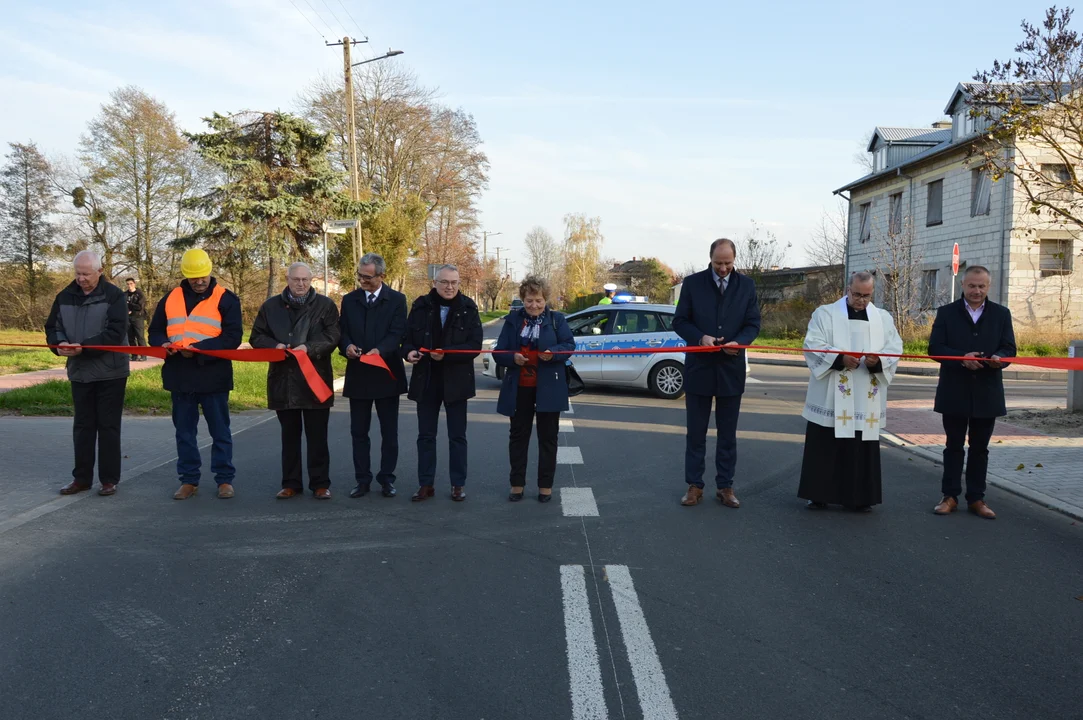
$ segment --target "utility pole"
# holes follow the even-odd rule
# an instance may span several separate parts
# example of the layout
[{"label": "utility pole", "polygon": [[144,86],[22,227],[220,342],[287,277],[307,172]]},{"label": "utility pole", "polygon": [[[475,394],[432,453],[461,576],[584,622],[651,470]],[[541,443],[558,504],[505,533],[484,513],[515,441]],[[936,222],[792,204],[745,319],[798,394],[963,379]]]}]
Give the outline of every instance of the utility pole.
[{"label": "utility pole", "polygon": [[[328,47],[341,45],[343,49],[343,65],[344,71],[348,153],[348,171],[350,182],[350,199],[357,202],[360,198],[356,141],[354,94],[351,55],[351,49],[354,44],[368,43],[368,39],[358,41],[346,36],[338,43],[325,43]],[[351,243],[353,266],[356,267],[359,259],[363,254],[360,221],[357,227],[353,229],[354,235]],[[358,286],[354,276],[354,289]]]}]

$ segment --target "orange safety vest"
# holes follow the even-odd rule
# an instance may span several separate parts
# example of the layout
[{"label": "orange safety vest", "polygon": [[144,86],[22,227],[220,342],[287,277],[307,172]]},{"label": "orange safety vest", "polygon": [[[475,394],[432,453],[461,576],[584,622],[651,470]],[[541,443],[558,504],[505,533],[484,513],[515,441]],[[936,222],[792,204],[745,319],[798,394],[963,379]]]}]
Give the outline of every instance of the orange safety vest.
[{"label": "orange safety vest", "polygon": [[187,313],[183,289],[179,286],[173,290],[167,298],[165,309],[167,324],[166,334],[171,344],[178,347],[188,347],[202,340],[219,336],[222,331],[222,317],[219,310],[219,303],[226,290],[217,283],[210,296],[197,304],[190,315]]}]

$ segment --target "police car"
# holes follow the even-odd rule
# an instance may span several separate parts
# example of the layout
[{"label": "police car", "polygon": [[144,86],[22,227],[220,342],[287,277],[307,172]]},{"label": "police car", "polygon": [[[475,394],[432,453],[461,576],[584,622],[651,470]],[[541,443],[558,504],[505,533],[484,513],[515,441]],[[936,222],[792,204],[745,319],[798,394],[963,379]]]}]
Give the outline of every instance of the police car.
[{"label": "police car", "polygon": [[[659,304],[616,302],[612,304],[597,305],[566,317],[578,350],[590,350],[685,347],[687,343],[671,329],[676,306]],[[684,395],[684,352],[598,355],[573,355],[573,364],[586,385],[592,384],[646,388],[662,399],[675,399]],[[491,355],[483,355],[483,375],[502,379],[505,369],[492,362]],[[496,340],[487,340],[484,347],[491,349]],[[746,353],[746,375],[751,372]]]}]

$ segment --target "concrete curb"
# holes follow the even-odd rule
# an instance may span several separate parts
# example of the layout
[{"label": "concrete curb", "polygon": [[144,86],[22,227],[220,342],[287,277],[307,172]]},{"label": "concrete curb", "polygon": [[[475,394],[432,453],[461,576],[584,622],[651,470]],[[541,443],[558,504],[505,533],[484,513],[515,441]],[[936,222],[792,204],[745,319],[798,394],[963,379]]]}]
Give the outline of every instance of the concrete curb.
[{"label": "concrete curb", "polygon": [[[1010,379],[1040,381],[1063,380],[1066,376],[1066,371],[1049,370],[1035,371],[1026,371],[1006,369],[1003,373],[1003,379]],[[787,358],[777,357],[764,357],[754,352],[749,352],[748,357],[751,364],[797,367],[807,368],[806,362],[800,357]],[[938,376],[939,366],[930,362],[928,367],[901,366],[896,371],[896,375],[923,376]]]},{"label": "concrete curb", "polygon": [[482,327],[489,327],[497,324],[503,321],[505,319],[502,317],[498,318],[484,322]]},{"label": "concrete curb", "polygon": [[[1083,509],[1069,504],[1038,491],[1023,486],[1009,479],[990,472],[987,476],[988,484],[1028,500],[1048,509],[1053,510],[1079,521],[1083,521]],[[923,447],[910,444],[893,434],[881,431],[880,436],[882,440],[911,454],[939,465],[943,464],[942,456]]]}]

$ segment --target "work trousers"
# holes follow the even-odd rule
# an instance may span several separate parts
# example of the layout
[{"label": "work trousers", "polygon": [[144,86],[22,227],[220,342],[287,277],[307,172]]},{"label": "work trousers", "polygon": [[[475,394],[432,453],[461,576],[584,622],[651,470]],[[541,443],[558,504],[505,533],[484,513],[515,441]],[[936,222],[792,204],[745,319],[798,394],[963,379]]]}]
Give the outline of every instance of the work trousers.
[{"label": "work trousers", "polygon": [[97,456],[99,481],[103,484],[114,484],[119,482],[121,470],[121,426],[127,377],[91,382],[70,382],[74,411],[73,434],[75,465],[72,473],[75,483],[88,487],[93,484],[95,461]]}]

